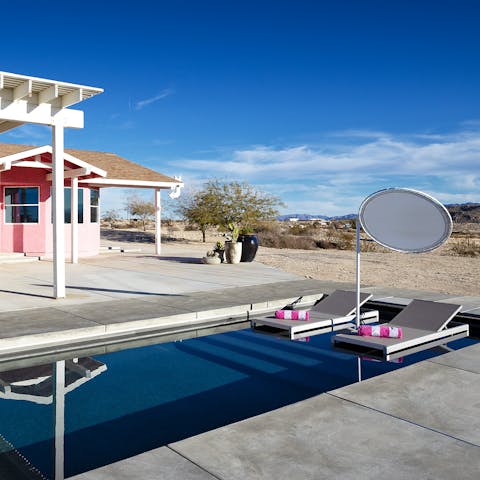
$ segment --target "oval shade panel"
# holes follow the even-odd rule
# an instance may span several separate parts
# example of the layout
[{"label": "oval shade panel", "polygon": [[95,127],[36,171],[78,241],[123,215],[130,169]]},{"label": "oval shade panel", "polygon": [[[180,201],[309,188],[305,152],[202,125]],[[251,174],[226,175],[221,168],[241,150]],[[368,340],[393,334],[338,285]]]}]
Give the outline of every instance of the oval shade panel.
[{"label": "oval shade panel", "polygon": [[419,253],[431,251],[444,243],[450,236],[452,229],[452,220],[448,211],[442,204],[432,197],[422,192],[410,189],[396,188],[391,188],[376,192],[365,199],[362,203],[359,210],[359,218],[362,228],[373,240],[390,249],[408,253]]}]

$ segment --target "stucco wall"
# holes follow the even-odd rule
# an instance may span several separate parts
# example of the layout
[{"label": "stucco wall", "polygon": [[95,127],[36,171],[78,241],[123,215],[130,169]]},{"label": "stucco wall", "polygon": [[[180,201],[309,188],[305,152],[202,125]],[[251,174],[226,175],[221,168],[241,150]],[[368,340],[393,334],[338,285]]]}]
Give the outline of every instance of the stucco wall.
[{"label": "stucco wall", "polygon": [[[53,231],[51,219],[51,183],[46,181],[46,173],[44,169],[13,167],[10,171],[0,172],[0,252],[21,252],[29,255],[42,256],[48,258],[52,256],[53,248]],[[39,223],[14,224],[5,222],[5,208],[4,199],[5,187],[25,187],[39,187]],[[90,223],[90,196],[89,189],[83,188],[84,200],[84,223],[78,225],[78,234],[79,256],[90,256],[98,254],[100,241],[100,223]],[[71,254],[71,224],[65,224],[65,252],[67,259]],[[65,186],[70,186],[67,180]]]}]

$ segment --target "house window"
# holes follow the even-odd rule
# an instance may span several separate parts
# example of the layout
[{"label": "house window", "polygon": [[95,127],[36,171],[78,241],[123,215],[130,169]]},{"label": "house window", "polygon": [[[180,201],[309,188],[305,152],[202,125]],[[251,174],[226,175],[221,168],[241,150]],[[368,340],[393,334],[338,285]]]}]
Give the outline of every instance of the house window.
[{"label": "house window", "polygon": [[[65,187],[64,192],[64,196],[65,208],[64,223],[69,224],[71,223],[71,187]],[[84,189],[79,187],[78,192],[78,208],[77,213],[78,223],[83,223],[83,193]]]},{"label": "house window", "polygon": [[[64,187],[64,224],[71,224],[71,187]],[[83,223],[83,210],[84,212],[83,205],[83,188],[78,188],[78,206],[77,213],[78,223]],[[51,220],[53,223],[53,201],[52,204],[52,209]]]},{"label": "house window", "polygon": [[90,219],[91,223],[98,223],[99,221],[99,191],[97,190],[90,190]]},{"label": "house window", "polygon": [[5,209],[5,223],[38,223],[39,219],[39,187],[10,187],[5,189],[4,201]]}]

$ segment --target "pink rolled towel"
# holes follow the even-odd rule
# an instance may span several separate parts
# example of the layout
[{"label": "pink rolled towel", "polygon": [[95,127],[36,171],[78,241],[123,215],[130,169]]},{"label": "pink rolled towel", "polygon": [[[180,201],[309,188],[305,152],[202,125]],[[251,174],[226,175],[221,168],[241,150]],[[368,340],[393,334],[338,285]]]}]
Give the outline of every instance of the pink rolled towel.
[{"label": "pink rolled towel", "polygon": [[275,312],[275,316],[277,319],[298,320],[308,320],[309,318],[309,312],[307,311],[295,310],[279,310]]},{"label": "pink rolled towel", "polygon": [[388,338],[402,338],[402,329],[399,327],[393,327],[382,325],[377,326],[365,325],[361,325],[358,329],[358,335],[363,336],[385,337]]}]

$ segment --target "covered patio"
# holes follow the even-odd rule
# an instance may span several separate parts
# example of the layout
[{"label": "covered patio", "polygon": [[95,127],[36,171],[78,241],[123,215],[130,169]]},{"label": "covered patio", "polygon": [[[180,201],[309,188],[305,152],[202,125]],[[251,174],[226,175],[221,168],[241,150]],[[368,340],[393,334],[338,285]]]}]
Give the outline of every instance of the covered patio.
[{"label": "covered patio", "polygon": [[[64,221],[65,225],[64,234],[66,240],[65,255],[73,263],[78,263],[79,256],[90,256],[99,254],[100,228],[101,189],[109,187],[141,189],[152,189],[155,203],[155,254],[161,254],[161,190],[169,190],[172,197],[178,196],[183,183],[178,179],[167,176],[112,153],[81,150],[64,149],[64,179],[65,184],[64,197],[65,212]],[[52,147],[48,145],[39,147],[0,143],[0,184],[4,207],[0,212],[0,217],[3,217],[3,227],[0,231],[0,252],[16,252],[47,258],[52,257],[53,248],[50,228],[52,207],[50,196],[51,183],[53,176]],[[5,211],[13,201],[7,201],[8,194],[18,185],[40,189],[38,204],[39,213],[32,219],[21,213],[20,206],[16,207],[17,219],[13,213],[9,214]],[[39,243],[41,236],[46,236],[45,244]],[[30,209],[37,208],[30,202]],[[19,229],[17,223],[22,224]],[[80,243],[83,250],[79,250]]]},{"label": "covered patio", "polygon": [[[5,234],[21,239],[21,245],[33,238],[46,237],[45,244],[49,246],[48,236],[51,232],[51,253],[53,260],[53,298],[64,298],[66,294],[65,285],[65,251],[70,251],[71,263],[77,263],[79,255],[79,229],[77,212],[79,205],[79,188],[84,187],[95,193],[90,196],[90,224],[99,224],[98,190],[103,187],[148,188],[154,190],[156,230],[156,255],[161,252],[161,189],[172,189],[172,196],[178,196],[183,185],[179,179],[168,177],[112,154],[79,150],[69,151],[64,149],[64,128],[84,128],[84,112],[68,108],[101,93],[104,89],[5,72],[0,72],[0,134],[29,123],[44,125],[52,127],[52,144],[40,147],[0,144],[0,165],[1,179],[13,182],[1,190],[5,215],[2,227],[7,223],[10,228],[1,228],[0,237]],[[70,187],[70,248],[65,249],[65,187]],[[26,176],[25,171],[33,172],[34,180],[22,185],[17,183]],[[87,242],[94,233],[99,239],[99,228],[90,227],[97,232],[87,231],[83,235]],[[40,231],[28,230],[29,224],[41,225]],[[21,247],[8,245],[7,251],[17,251]],[[7,209],[5,203],[6,197],[8,201]]]}]

